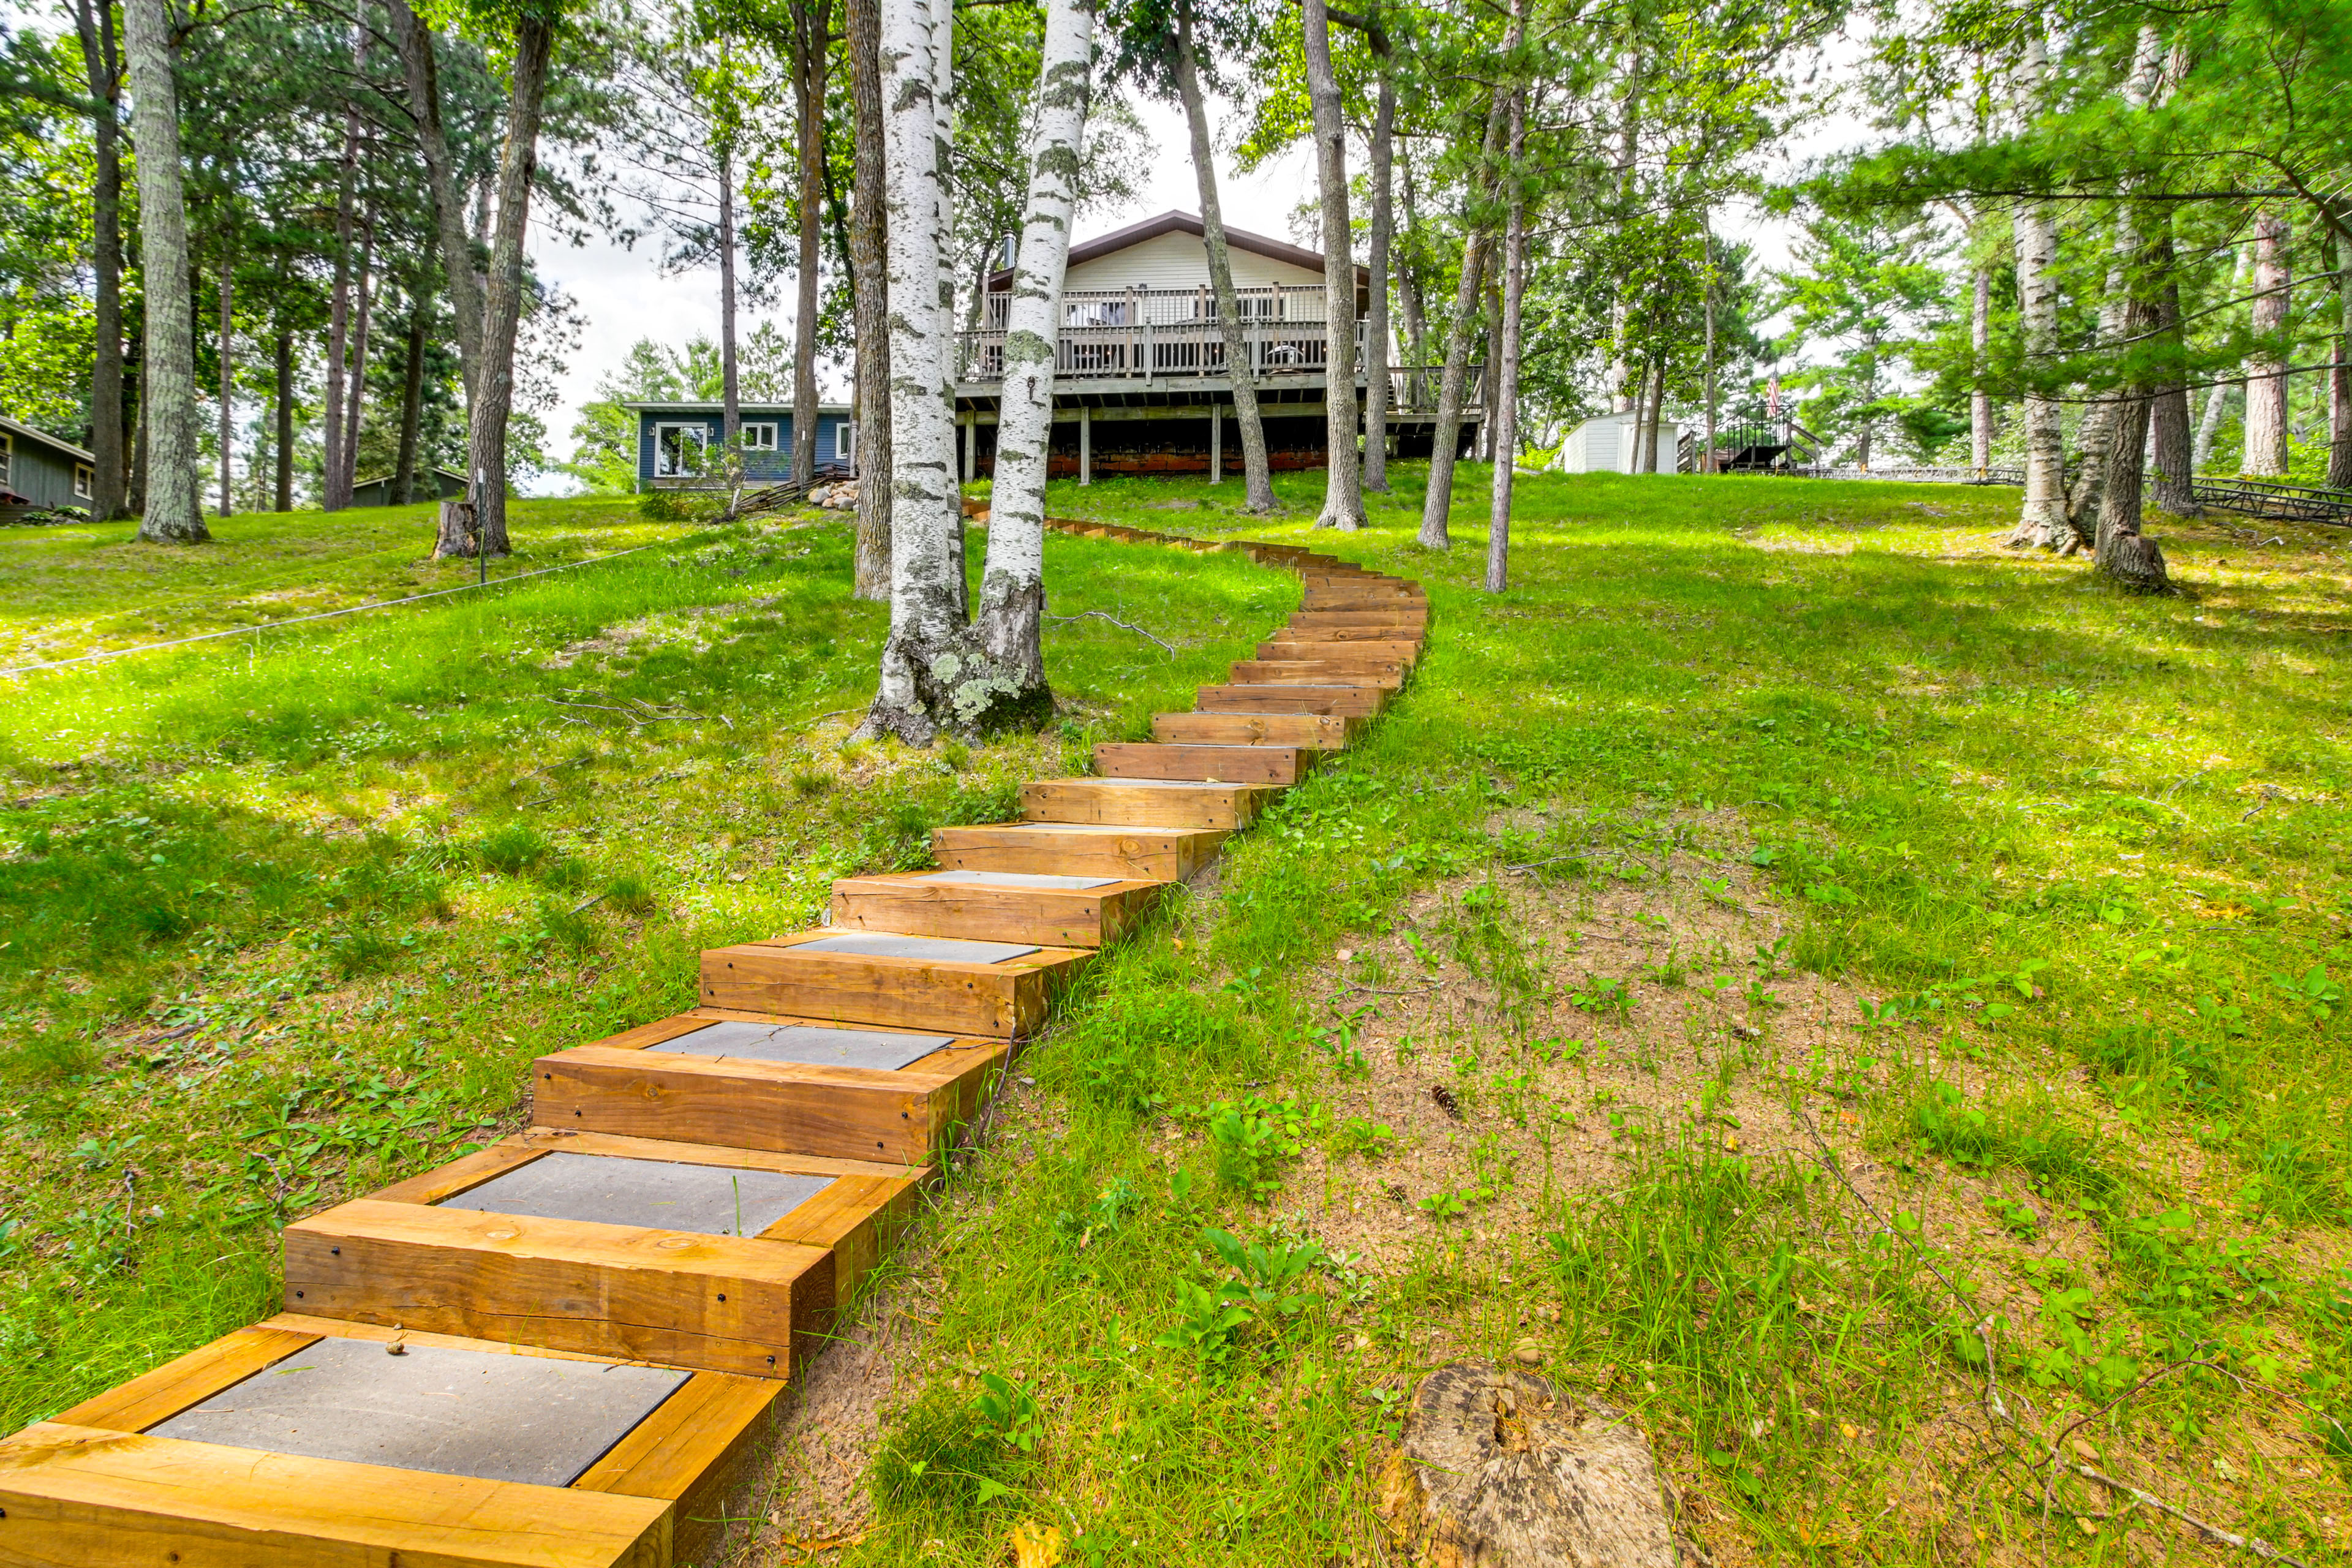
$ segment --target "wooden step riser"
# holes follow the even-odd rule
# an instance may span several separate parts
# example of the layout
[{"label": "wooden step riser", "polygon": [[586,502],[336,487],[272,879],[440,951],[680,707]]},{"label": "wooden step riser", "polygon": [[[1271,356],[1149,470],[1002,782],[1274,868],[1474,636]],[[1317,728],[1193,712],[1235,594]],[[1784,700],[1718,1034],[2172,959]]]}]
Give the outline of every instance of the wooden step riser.
[{"label": "wooden step riser", "polygon": [[1267,785],[1203,785],[1200,790],[1089,786],[1086,781],[1040,781],[1023,785],[1020,800],[1024,817],[1029,821],[1107,826],[1175,826],[1231,832],[1239,830],[1254,820],[1268,795]]},{"label": "wooden step riser", "polygon": [[1349,642],[1401,643],[1418,652],[1427,643],[1422,629],[1382,623],[1361,626],[1300,626],[1294,622],[1276,632],[1276,640],[1295,643],[1345,643]]},{"label": "wooden step riser", "polygon": [[1397,611],[1321,611],[1303,610],[1293,615],[1286,625],[1289,630],[1318,633],[1344,628],[1372,628],[1386,637],[1425,640],[1427,616]]},{"label": "wooden step riser", "polygon": [[1349,592],[1331,591],[1307,594],[1302,602],[1301,612],[1312,614],[1390,611],[1426,616],[1429,607],[1427,599],[1419,596],[1381,592]]},{"label": "wooden step riser", "polygon": [[1421,645],[1408,640],[1346,639],[1298,637],[1258,644],[1255,654],[1259,660],[1289,661],[1324,659],[1341,660],[1357,659],[1389,663],[1400,668],[1410,668],[1417,659]]},{"label": "wooden step riser", "polygon": [[1231,684],[1306,685],[1329,683],[1370,686],[1391,691],[1402,689],[1405,678],[1404,667],[1393,660],[1336,658],[1332,659],[1281,661],[1254,660],[1236,661],[1228,668]]},{"label": "wooden step riser", "polygon": [[1149,917],[1166,884],[1150,881],[1080,892],[1046,889],[996,889],[873,878],[838,879],[834,885],[829,919],[835,927],[898,933],[1087,948],[1110,946]]},{"label": "wooden step riser", "polygon": [[1309,714],[1245,714],[1193,712],[1159,714],[1152,720],[1155,741],[1170,744],[1233,745],[1293,745],[1328,752],[1344,749],[1363,720]]},{"label": "wooden step riser", "polygon": [[1380,711],[1387,693],[1373,687],[1313,688],[1263,686],[1227,686],[1199,689],[1197,708],[1205,712],[1320,713],[1351,717],[1369,717]]},{"label": "wooden step riser", "polygon": [[1214,829],[1176,835],[1141,833],[1132,836],[1087,834],[1063,836],[997,832],[983,828],[934,830],[934,856],[944,868],[1105,877],[1175,882],[1188,879],[1213,859],[1223,834]]},{"label": "wooden step riser", "polygon": [[1084,950],[1045,950],[1055,957],[1014,959],[1000,965],[969,965],[825,953],[795,956],[789,945],[745,944],[704,952],[698,1001],[703,1007],[799,1016],[849,1026],[876,1025],[961,1035],[1019,1038],[1042,1026],[1052,997],[1083,963]]},{"label": "wooden step riser", "polygon": [[1206,781],[1256,784],[1291,785],[1310,773],[1320,752],[1287,745],[1213,745],[1121,742],[1097,745],[1092,755],[1096,773],[1107,777]]}]

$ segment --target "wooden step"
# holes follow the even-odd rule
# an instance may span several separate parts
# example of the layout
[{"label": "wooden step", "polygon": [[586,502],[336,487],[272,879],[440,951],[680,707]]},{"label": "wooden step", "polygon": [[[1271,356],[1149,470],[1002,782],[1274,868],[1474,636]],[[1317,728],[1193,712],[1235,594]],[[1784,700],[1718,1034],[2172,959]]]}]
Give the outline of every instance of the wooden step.
[{"label": "wooden step", "polygon": [[1384,704],[1388,693],[1376,686],[1334,685],[1235,685],[1199,688],[1197,707],[1202,712],[1320,713],[1362,717],[1373,716]]},{"label": "wooden step", "polygon": [[1378,627],[1389,635],[1418,638],[1427,625],[1427,612],[1408,605],[1391,608],[1354,609],[1328,609],[1304,608],[1291,616],[1286,626],[1296,630],[1320,630],[1341,627]]},{"label": "wooden step", "polygon": [[606,1135],[537,1134],[508,1139],[425,1174],[298,1222],[284,1232],[286,1298],[290,1309],[319,1315],[710,1371],[786,1377],[829,1328],[835,1310],[912,1211],[914,1191],[928,1170]]},{"label": "wooden step", "polygon": [[1213,860],[1227,831],[1162,826],[1116,827],[1087,825],[1022,823],[935,828],[932,842],[935,856],[945,868],[1182,881]]},{"label": "wooden step", "polygon": [[983,942],[907,934],[817,930],[703,952],[699,1002],[706,1006],[826,1020],[845,1025],[875,1024],[963,1035],[1024,1037],[1042,1025],[1051,1000],[1093,957],[1092,950]]},{"label": "wooden step", "polygon": [[1336,657],[1328,658],[1282,661],[1262,660],[1234,661],[1229,668],[1229,680],[1234,685],[1270,684],[1302,685],[1332,682],[1377,687],[1391,691],[1402,689],[1407,668],[1399,660]]},{"label": "wooden step", "polygon": [[1273,785],[1147,779],[1087,777],[1033,781],[1022,785],[1021,805],[1024,818],[1032,821],[1115,826],[1166,826],[1232,831],[1246,826],[1278,790]]},{"label": "wooden step", "polygon": [[1416,648],[1426,646],[1425,627],[1403,626],[1384,622],[1360,626],[1341,626],[1299,625],[1297,616],[1274,635],[1276,640],[1287,642],[1394,642],[1406,644]]},{"label": "wooden step", "polygon": [[1339,639],[1300,635],[1258,644],[1255,652],[1257,659],[1275,661],[1327,658],[1384,660],[1407,668],[1416,661],[1421,645],[1403,639]]},{"label": "wooden step", "polygon": [[1366,721],[1360,718],[1304,713],[1235,713],[1190,712],[1157,714],[1153,720],[1154,739],[1165,744],[1232,745],[1297,745],[1322,751],[1342,750]]},{"label": "wooden step", "polygon": [[1309,611],[1335,611],[1396,608],[1427,611],[1428,600],[1418,590],[1376,585],[1329,584],[1307,588],[1301,608]]},{"label": "wooden step", "polygon": [[923,1165],[977,1110],[991,1073],[1008,1058],[1011,1042],[1000,1037],[867,1026],[840,1034],[831,1021],[699,1007],[593,1043],[540,1058],[533,1065],[532,1123],[541,1132],[595,1132],[915,1167]]},{"label": "wooden step", "polygon": [[286,1313],[229,1334],[0,1442],[0,1562],[30,1565],[184,1563],[188,1568],[312,1568],[320,1564],[430,1564],[434,1568],[666,1568],[673,1562],[708,1562],[724,1535],[724,1501],[757,1453],[783,1381],[627,1364],[599,1357]]},{"label": "wooden step", "polygon": [[1092,757],[1098,774],[1110,778],[1169,779],[1286,785],[1297,784],[1311,771],[1320,753],[1316,750],[1284,744],[1184,744],[1119,742],[1097,745]]},{"label": "wooden step", "polygon": [[833,884],[830,921],[836,927],[1097,949],[1118,941],[1147,916],[1169,884],[1159,880],[953,869],[841,879]]}]

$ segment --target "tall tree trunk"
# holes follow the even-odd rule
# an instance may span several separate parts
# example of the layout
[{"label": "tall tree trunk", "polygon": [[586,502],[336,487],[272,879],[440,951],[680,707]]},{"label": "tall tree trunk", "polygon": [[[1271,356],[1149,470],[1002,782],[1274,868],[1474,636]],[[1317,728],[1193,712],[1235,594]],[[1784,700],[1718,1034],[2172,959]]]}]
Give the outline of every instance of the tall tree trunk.
[{"label": "tall tree trunk", "polygon": [[1389,300],[1393,222],[1391,190],[1395,90],[1385,37],[1375,39],[1375,61],[1378,77],[1376,106],[1370,142],[1370,180],[1371,205],[1369,258],[1370,294],[1365,329],[1365,370],[1366,390],[1363,488],[1369,491],[1386,492],[1390,488],[1387,472],[1387,418],[1391,398],[1391,346]]},{"label": "tall tree trunk", "polygon": [[2328,378],[2330,437],[2326,483],[2332,487],[2352,489],[2352,238],[2347,238],[2340,217],[2331,228],[2331,265],[2336,271],[2337,331],[2333,335],[2332,366]]},{"label": "tall tree trunk", "polygon": [[488,553],[509,554],[506,513],[506,439],[514,388],[513,356],[521,308],[523,247],[542,110],[556,25],[536,6],[517,9],[505,140],[499,162],[497,212],[485,297],[482,377],[470,417],[469,464],[478,536]]},{"label": "tall tree trunk", "polygon": [[[1496,432],[1496,447],[1491,481],[1488,548],[1485,589],[1497,595],[1507,587],[1511,509],[1515,479],[1527,218],[1522,166],[1525,151],[1525,94],[1523,89],[1511,93],[1507,150],[1508,163],[1505,178],[1507,209],[1504,238],[1502,309],[1496,358],[1498,364],[1496,400],[1490,412]],[[1527,0],[1513,0],[1513,22],[1523,21]]]},{"label": "tall tree trunk", "polygon": [[1710,474],[1717,471],[1717,276],[1712,244],[1711,213],[1702,211],[1702,221],[1706,274],[1703,280],[1704,297],[1704,453],[1697,466],[1697,471]]},{"label": "tall tree trunk", "polygon": [[930,0],[882,0],[880,55],[885,69],[888,285],[891,300],[892,556],[891,626],[881,654],[877,697],[856,733],[866,738],[888,734],[919,746],[956,721],[961,682],[970,655],[959,552],[961,527],[948,374],[947,313],[939,307],[941,283],[939,218],[941,211],[938,80],[952,63],[940,53],[952,41]]},{"label": "tall tree trunk", "polygon": [[1354,333],[1356,286],[1345,153],[1345,130],[1339,90],[1331,62],[1328,17],[1324,0],[1301,0],[1307,76],[1316,144],[1326,282],[1327,490],[1316,525],[1352,531],[1364,526]]},{"label": "tall tree trunk", "polygon": [[293,510],[294,377],[293,331],[281,315],[276,328],[273,402],[275,462],[274,489],[275,510],[282,514]]},{"label": "tall tree trunk", "polygon": [[218,376],[217,440],[218,453],[218,515],[226,518],[234,512],[234,383],[233,336],[235,284],[234,260],[229,236],[233,231],[233,220],[226,220],[224,227],[224,249],[218,290],[216,352]]},{"label": "tall tree trunk", "polygon": [[[1465,233],[1463,256],[1441,377],[1429,476],[1417,542],[1428,549],[1450,548],[1448,528],[1470,346],[1475,335],[1486,261],[1486,236],[1475,209],[1465,210]],[[1490,169],[1502,145],[1507,118],[1507,95],[1497,91],[1490,104],[1478,169]]]},{"label": "tall tree trunk", "polygon": [[[722,133],[717,153],[718,194],[717,237],[720,279],[721,459],[730,476],[740,475],[740,408],[738,351],[735,194],[732,132]],[[803,424],[813,424],[814,415],[803,416],[797,404],[794,412],[795,452],[799,449],[798,434]],[[806,482],[809,469],[796,465],[793,477]]]},{"label": "tall tree trunk", "polygon": [[2168,212],[2152,254],[2158,276],[2155,326],[2163,336],[2168,367],[2161,382],[2156,387],[2150,410],[2154,502],[2160,510],[2181,517],[2196,517],[2202,513],[2191,483],[2192,433],[2183,369],[2185,348],[2172,221]]},{"label": "tall tree trunk", "polygon": [[2288,226],[2284,220],[2269,212],[2256,216],[2252,282],[2252,325],[2256,336],[2271,341],[2246,360],[2246,402],[2241,473],[2256,477],[2284,477],[2288,471],[2288,387],[2282,339],[2289,314]]},{"label": "tall tree trunk", "polygon": [[[1621,233],[1626,218],[1632,215],[1637,181],[1640,118],[1639,104],[1643,62],[1639,47],[1628,51],[1624,77],[1623,98],[1618,126],[1618,222]],[[1627,390],[1634,370],[1624,341],[1631,309],[1627,284],[1621,277],[1612,289],[1609,363],[1604,376],[1612,412],[1639,412],[1640,389]]]},{"label": "tall tree trunk", "polygon": [[[1428,347],[1427,321],[1416,245],[1395,263],[1398,299],[1403,320],[1410,368],[1404,380],[1405,405],[1417,412],[1426,407],[1425,371]],[[1414,174],[1410,140],[1406,141],[1400,161],[1402,174],[1402,191],[1405,233],[1418,240],[1419,230]]]},{"label": "tall tree trunk", "polygon": [[961,492],[955,402],[955,277],[952,164],[955,73],[953,0],[931,0],[934,37],[933,114],[938,153],[933,209],[937,270],[940,384],[951,524],[947,539],[959,619],[968,623],[971,611],[965,529],[961,521]]},{"label": "tall tree trunk", "polygon": [[1970,327],[1971,363],[1970,424],[1970,468],[1977,479],[1984,480],[1989,474],[1993,437],[1992,403],[1987,381],[1990,370],[1992,263],[1990,256],[1979,252],[1973,267]]},{"label": "tall tree trunk", "polygon": [[402,58],[411,112],[426,167],[440,254],[453,313],[469,410],[477,386],[481,358],[482,292],[474,265],[473,244],[467,228],[465,209],[442,120],[436,62],[432,37],[406,0],[386,0],[394,39]]},{"label": "tall tree trunk", "polygon": [[363,216],[364,233],[360,266],[354,282],[356,301],[355,321],[352,337],[350,372],[344,416],[344,433],[341,454],[340,492],[345,506],[351,504],[356,476],[374,290],[372,286],[376,216],[372,205]]},{"label": "tall tree trunk", "polygon": [[887,246],[887,180],[879,0],[845,0],[854,133],[852,267],[855,281],[856,434],[855,458],[859,476],[853,593],[860,599],[885,603],[892,599],[892,475],[890,332]]},{"label": "tall tree trunk", "polygon": [[1496,342],[1500,329],[1502,284],[1496,269],[1491,264],[1486,271],[1486,310],[1483,340],[1486,352],[1483,357],[1481,402],[1487,416],[1482,426],[1480,439],[1480,458],[1491,465],[1496,456],[1496,427],[1493,416],[1498,396]]},{"label": "tall tree trunk", "polygon": [[197,470],[193,317],[177,105],[169,22],[163,0],[124,0],[125,44],[133,103],[133,132],[140,156],[141,243],[144,285],[145,353],[140,391],[149,429],[143,469],[145,507],[138,537],[143,542],[187,543],[210,539],[201,510]]},{"label": "tall tree trunk", "polygon": [[2216,382],[2209,388],[2206,401],[2200,413],[2192,451],[2191,475],[2201,473],[2209,467],[2230,393],[2242,384],[2232,382]]},{"label": "tall tree trunk", "polygon": [[982,666],[964,690],[985,693],[985,703],[959,701],[959,719],[968,727],[987,730],[1016,723],[1037,728],[1052,717],[1054,706],[1042,651],[1045,508],[1063,284],[1089,101],[1095,20],[1092,0],[1051,0],[1046,16],[1026,210],[1007,315],[1001,419],[980,605],[973,630]]},{"label": "tall tree trunk", "polygon": [[[408,505],[415,497],[419,447],[425,353],[428,342],[428,294],[422,278],[412,286],[404,370],[404,383],[397,455],[393,478],[393,504]],[[438,485],[431,487],[437,496]]]},{"label": "tall tree trunk", "polygon": [[127,507],[121,291],[123,262],[121,218],[122,175],[119,123],[121,76],[111,5],[93,6],[91,0],[75,0],[76,23],[92,101],[94,180],[92,188],[93,353],[89,386],[90,447],[94,458],[90,509],[93,519],[106,521],[124,516]]},{"label": "tall tree trunk", "polygon": [[1203,243],[1244,457],[1246,510],[1255,514],[1271,513],[1276,506],[1255,388],[1255,368],[1250,362],[1247,341],[1233,278],[1210,133],[1192,40],[1192,12],[1188,0],[1176,0],[1177,34],[1174,75],[1186,116],[1203,226]]},{"label": "tall tree trunk", "polygon": [[[2030,197],[2020,204],[2014,217],[2016,278],[2027,360],[2024,417],[2026,431],[2026,483],[2019,524],[2007,542],[2055,550],[2074,537],[2066,515],[2062,405],[2036,384],[2053,374],[2053,362],[2058,351],[2058,280],[2054,273],[2058,236],[2048,203]],[[2044,44],[2037,23],[2031,25],[2011,87],[2016,118],[2029,127],[2042,111],[2047,65]]]},{"label": "tall tree trunk", "polygon": [[[2143,593],[2168,592],[2170,586],[2160,549],[2142,533],[2142,479],[2154,397],[2149,386],[2126,386],[2116,405],[2115,427],[2104,455],[2106,469],[2096,528],[2094,568],[2128,590]],[[2156,330],[2160,312],[2145,281],[2135,289],[2123,319],[2124,336],[2139,336]]]},{"label": "tall tree trunk", "polygon": [[824,96],[831,23],[830,0],[802,0],[794,6],[793,64],[796,99],[799,185],[799,261],[795,352],[793,475],[804,479],[815,470],[818,434],[816,356],[820,300],[818,257],[822,241],[820,222],[825,170]]},{"label": "tall tree trunk", "polygon": [[[360,135],[359,112],[356,99],[346,98],[341,151],[338,166],[335,229],[335,258],[331,297],[325,377],[325,405],[322,412],[323,441],[322,509],[330,512],[346,508],[352,500],[346,480],[344,406],[347,388],[354,207]],[[354,75],[364,52],[364,30],[353,27]]]}]

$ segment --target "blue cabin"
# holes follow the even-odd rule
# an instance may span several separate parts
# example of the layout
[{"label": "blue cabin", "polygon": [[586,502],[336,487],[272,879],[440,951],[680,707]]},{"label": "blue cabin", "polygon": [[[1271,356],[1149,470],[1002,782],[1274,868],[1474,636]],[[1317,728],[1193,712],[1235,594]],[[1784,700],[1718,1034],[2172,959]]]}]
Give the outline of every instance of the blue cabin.
[{"label": "blue cabin", "polygon": [[0,417],[0,521],[14,521],[32,512],[70,509],[87,511],[91,502],[96,458],[90,451],[28,426]]},{"label": "blue cabin", "polygon": [[[721,443],[722,405],[713,402],[633,402],[622,404],[637,420],[636,489],[718,488],[730,482]],[[775,483],[791,478],[794,412],[789,405],[739,404],[740,472],[746,483]],[[816,477],[847,476],[855,471],[856,416],[847,405],[824,405],[817,407]]]}]

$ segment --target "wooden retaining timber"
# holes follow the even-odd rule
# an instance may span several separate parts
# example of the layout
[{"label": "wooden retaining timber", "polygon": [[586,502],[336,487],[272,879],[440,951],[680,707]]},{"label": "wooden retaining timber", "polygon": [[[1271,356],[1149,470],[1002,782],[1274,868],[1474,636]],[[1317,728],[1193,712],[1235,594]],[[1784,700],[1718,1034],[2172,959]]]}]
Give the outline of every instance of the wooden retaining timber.
[{"label": "wooden retaining timber", "polygon": [[1425,638],[1429,605],[1420,586],[1295,547],[1200,542],[1114,526],[1049,520],[1058,531],[1202,551],[1240,550],[1303,575],[1304,607],[1190,713],[1156,715],[1150,742],[1098,745],[1093,775],[1024,784],[1020,822],[940,828],[932,837],[939,870],[839,879],[827,927],[706,952],[696,1009],[535,1061],[530,1128],[436,1169],[298,1221],[284,1232],[288,1312],[239,1331],[0,1442],[0,1568],[183,1563],[194,1568],[282,1568],[330,1563],[467,1568],[656,1568],[708,1560],[724,1529],[727,1496],[760,1444],[783,1385],[908,1219],[937,1160],[1070,982],[1326,756],[1346,746],[1405,682]]}]

